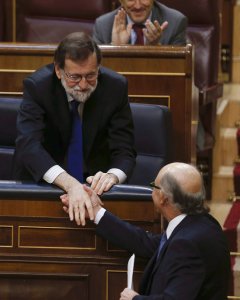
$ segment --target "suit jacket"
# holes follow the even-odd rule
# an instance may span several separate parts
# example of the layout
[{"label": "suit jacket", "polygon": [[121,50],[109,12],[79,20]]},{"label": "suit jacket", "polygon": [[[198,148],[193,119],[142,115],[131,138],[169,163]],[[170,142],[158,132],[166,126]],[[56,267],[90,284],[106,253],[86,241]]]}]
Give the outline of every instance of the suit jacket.
[{"label": "suit jacket", "polygon": [[134,300],[146,299],[163,300],[227,300],[228,281],[230,272],[230,253],[224,235],[220,226],[214,218],[209,215],[202,215],[188,216],[176,227],[163,247],[157,260],[157,251],[161,237],[161,235],[152,234],[119,219],[108,212],[106,212],[97,226],[97,233],[116,245],[149,260],[144,272],[139,291],[140,296],[135,296]]},{"label": "suit jacket", "polygon": [[[153,7],[151,21],[157,20],[161,26],[164,21],[168,21],[168,27],[164,31],[160,39],[160,43],[164,45],[186,45],[186,36],[187,18],[183,14],[176,10],[169,8],[166,6],[155,1]],[[93,30],[93,37],[95,41],[99,44],[110,44],[112,39],[112,29],[115,15],[116,15],[119,9],[113,11],[103,15],[97,18]]]},{"label": "suit jacket", "polygon": [[[13,171],[15,179],[26,179],[33,178],[37,181],[41,180],[45,172],[54,165],[58,164],[64,168],[65,166],[64,162],[71,135],[71,123],[69,106],[66,93],[55,73],[53,63],[38,70],[29,77],[24,80],[24,92],[23,99],[17,119],[17,125],[18,135],[16,141],[16,149],[14,157],[14,169]],[[129,176],[135,164],[134,138],[132,117],[130,107],[128,100],[128,88],[126,78],[104,67],[100,67],[97,87],[89,99],[85,102],[82,121],[83,125],[83,147],[85,167],[87,173],[92,175],[99,171],[105,172],[110,168],[119,168]]]}]

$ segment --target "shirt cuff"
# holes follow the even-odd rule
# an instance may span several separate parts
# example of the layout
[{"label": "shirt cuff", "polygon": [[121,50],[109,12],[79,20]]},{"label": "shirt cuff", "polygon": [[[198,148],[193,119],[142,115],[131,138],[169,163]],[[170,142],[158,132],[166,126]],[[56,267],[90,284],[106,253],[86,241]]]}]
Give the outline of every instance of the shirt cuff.
[{"label": "shirt cuff", "polygon": [[121,184],[127,179],[127,175],[121,170],[117,168],[113,168],[111,169],[106,173],[111,173],[117,176],[118,180],[119,180],[119,184]]},{"label": "shirt cuff", "polygon": [[106,211],[106,209],[102,207],[101,209],[100,207],[100,209],[97,213],[95,217],[94,222],[96,224],[98,224],[105,213]]},{"label": "shirt cuff", "polygon": [[54,182],[54,181],[57,177],[58,176],[62,173],[66,171],[63,169],[58,165],[55,165],[49,169],[44,175],[43,178],[46,182],[50,183],[50,184]]}]

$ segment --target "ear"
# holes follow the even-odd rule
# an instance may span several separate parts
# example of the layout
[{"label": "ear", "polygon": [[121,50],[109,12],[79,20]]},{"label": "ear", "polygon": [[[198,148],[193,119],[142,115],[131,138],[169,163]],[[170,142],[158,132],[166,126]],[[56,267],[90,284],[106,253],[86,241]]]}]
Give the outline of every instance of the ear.
[{"label": "ear", "polygon": [[159,198],[161,205],[164,205],[168,203],[168,199],[166,195],[164,194],[162,190],[160,190],[159,193]]},{"label": "ear", "polygon": [[61,74],[62,76],[60,68],[57,64],[54,63],[55,72],[57,77],[59,78],[57,79],[61,79]]}]

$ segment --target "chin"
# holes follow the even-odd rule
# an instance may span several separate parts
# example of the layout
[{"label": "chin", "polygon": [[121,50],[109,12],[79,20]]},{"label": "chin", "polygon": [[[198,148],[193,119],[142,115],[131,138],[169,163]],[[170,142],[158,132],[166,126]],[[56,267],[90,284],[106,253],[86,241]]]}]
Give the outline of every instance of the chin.
[{"label": "chin", "polygon": [[132,15],[132,17],[131,18],[134,23],[145,23],[146,17],[141,15],[142,16],[136,15]]}]

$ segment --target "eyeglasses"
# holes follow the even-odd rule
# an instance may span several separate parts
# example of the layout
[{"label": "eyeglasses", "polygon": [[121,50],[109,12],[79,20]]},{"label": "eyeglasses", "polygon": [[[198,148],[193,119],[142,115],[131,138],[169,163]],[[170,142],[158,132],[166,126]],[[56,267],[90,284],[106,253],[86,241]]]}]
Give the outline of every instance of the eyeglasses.
[{"label": "eyeglasses", "polygon": [[155,188],[161,190],[161,187],[154,184],[156,183],[154,181],[150,183],[150,187]]},{"label": "eyeglasses", "polygon": [[69,81],[76,83],[79,83],[83,78],[87,81],[90,82],[96,80],[98,75],[98,69],[96,72],[87,74],[86,75],[72,74],[66,72],[64,71],[66,70],[62,69],[63,72]]}]

